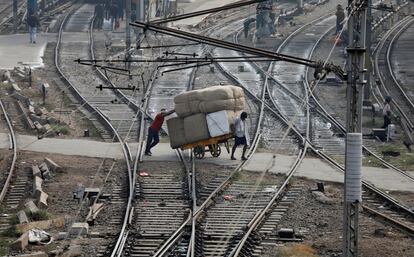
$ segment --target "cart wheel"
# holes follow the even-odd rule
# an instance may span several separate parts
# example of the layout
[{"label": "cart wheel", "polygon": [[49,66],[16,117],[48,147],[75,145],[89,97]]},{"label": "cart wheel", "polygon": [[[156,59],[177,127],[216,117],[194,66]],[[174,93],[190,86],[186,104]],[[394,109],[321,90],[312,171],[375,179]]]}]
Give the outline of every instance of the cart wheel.
[{"label": "cart wheel", "polygon": [[197,147],[194,147],[193,151],[194,155],[197,159],[201,159],[204,158],[205,154],[204,147],[200,146],[195,146]]},{"label": "cart wheel", "polygon": [[215,157],[219,157],[221,153],[221,148],[219,144],[212,144],[214,145],[209,145],[209,149],[212,156]]}]

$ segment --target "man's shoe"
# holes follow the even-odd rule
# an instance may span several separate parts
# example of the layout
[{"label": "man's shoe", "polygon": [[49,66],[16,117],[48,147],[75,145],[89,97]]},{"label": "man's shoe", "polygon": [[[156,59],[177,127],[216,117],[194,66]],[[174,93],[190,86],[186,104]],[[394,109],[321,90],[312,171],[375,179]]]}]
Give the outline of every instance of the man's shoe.
[{"label": "man's shoe", "polygon": [[146,152],[145,155],[148,156],[152,156],[151,152]]},{"label": "man's shoe", "polygon": [[33,44],[36,44],[36,41],[33,41]]},{"label": "man's shoe", "polygon": [[238,160],[236,158],[232,156],[231,159],[232,160]]},{"label": "man's shoe", "polygon": [[247,159],[247,158],[243,156],[241,159],[244,161],[248,160]]}]

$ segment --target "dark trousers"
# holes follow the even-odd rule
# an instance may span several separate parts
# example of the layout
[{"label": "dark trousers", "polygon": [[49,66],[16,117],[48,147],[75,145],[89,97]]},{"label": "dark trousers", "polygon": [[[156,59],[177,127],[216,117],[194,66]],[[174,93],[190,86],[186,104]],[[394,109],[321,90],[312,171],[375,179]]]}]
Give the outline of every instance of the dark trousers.
[{"label": "dark trousers", "polygon": [[384,118],[384,123],[382,128],[383,128],[387,129],[388,125],[392,124],[391,123],[391,118],[389,116],[385,115],[383,116]]},{"label": "dark trousers", "polygon": [[159,142],[159,132],[155,130],[150,127],[148,130],[148,133],[146,147],[145,153],[146,153],[150,152],[151,148],[158,144]]}]

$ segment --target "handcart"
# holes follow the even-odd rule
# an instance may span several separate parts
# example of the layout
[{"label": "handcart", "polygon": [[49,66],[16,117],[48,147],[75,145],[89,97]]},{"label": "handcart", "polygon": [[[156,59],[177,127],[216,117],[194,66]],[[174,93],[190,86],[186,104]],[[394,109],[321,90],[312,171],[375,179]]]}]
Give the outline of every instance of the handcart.
[{"label": "handcart", "polygon": [[224,144],[225,147],[228,153],[230,153],[230,150],[228,140],[234,137],[233,133],[229,133],[231,134],[227,134],[215,137],[210,138],[192,143],[186,144],[180,147],[183,150],[189,149],[193,149],[193,151],[195,158],[200,159],[204,158],[205,154],[205,152],[210,152],[210,154],[214,157],[219,157],[221,153],[221,148],[220,144]]}]

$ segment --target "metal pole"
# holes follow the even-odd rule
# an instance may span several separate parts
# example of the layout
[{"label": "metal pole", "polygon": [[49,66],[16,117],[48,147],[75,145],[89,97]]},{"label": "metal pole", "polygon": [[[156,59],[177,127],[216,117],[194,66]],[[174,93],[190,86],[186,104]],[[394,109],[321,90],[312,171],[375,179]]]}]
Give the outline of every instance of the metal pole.
[{"label": "metal pole", "polygon": [[13,29],[14,33],[17,33],[18,18],[17,15],[18,4],[18,0],[13,0]]},{"label": "metal pole", "polygon": [[[347,134],[352,133],[361,133],[362,129],[362,107],[364,91],[364,87],[366,83],[367,70],[366,69],[365,57],[367,50],[367,14],[368,0],[348,0],[348,13],[350,17],[348,20],[348,45],[347,50],[348,54],[347,65],[348,80],[347,91],[347,122],[346,126]],[[354,257],[358,256],[359,216],[359,201],[350,202],[346,199],[347,191],[347,184],[345,179],[344,192],[344,216],[343,239],[343,257]],[[349,168],[346,164],[345,169],[346,175]],[[347,163],[349,156],[345,156],[345,163]]]},{"label": "metal pole", "polygon": [[[364,90],[364,101],[365,99],[368,103],[369,102],[371,91],[371,80],[372,82],[371,74],[373,67],[371,61],[371,53],[372,33],[372,24],[373,20],[372,15],[372,9],[367,7],[367,12],[366,33],[366,43],[367,47],[366,57],[367,67],[369,75],[366,77],[367,81],[367,85]],[[369,7],[372,6],[372,0],[367,0],[368,4]]]},{"label": "metal pole", "polygon": [[[131,30],[130,26],[131,18],[131,0],[126,0],[126,43],[125,56],[126,60],[129,60],[130,58],[131,38]],[[130,69],[130,62],[127,62],[126,65],[127,65],[127,69]]]}]

